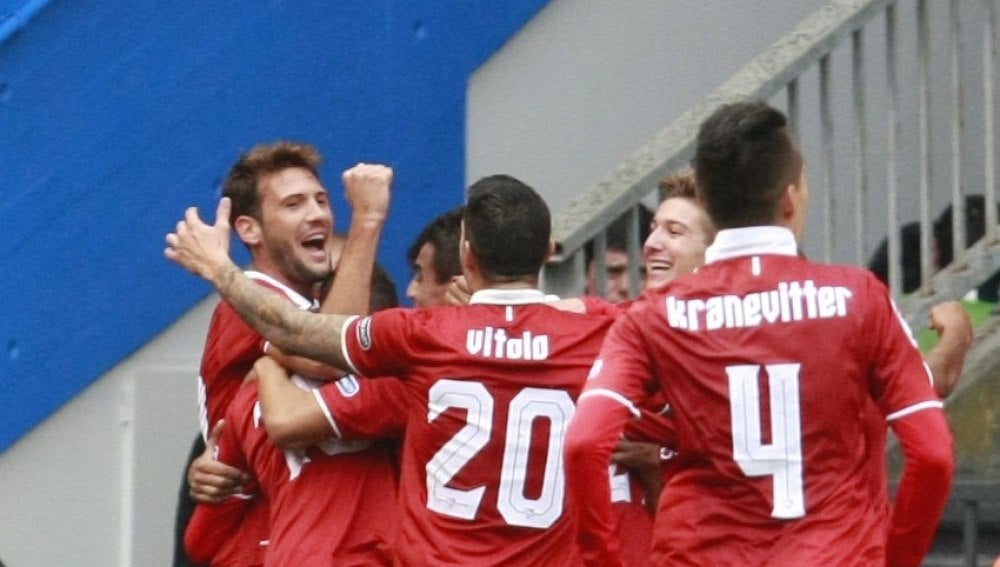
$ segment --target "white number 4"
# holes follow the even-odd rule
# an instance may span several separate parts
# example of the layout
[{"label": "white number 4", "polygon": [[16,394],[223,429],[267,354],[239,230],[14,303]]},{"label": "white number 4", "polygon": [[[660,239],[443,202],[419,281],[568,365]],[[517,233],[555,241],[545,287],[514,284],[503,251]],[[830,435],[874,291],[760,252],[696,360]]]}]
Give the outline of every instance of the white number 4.
[{"label": "white number 4", "polygon": [[772,517],[784,519],[798,518],[805,515],[804,499],[799,386],[799,364],[773,364],[765,366],[768,375],[771,443],[762,443],[759,377],[761,367],[757,365],[735,365],[726,368],[729,382],[734,460],[748,477],[773,476],[773,502]]}]

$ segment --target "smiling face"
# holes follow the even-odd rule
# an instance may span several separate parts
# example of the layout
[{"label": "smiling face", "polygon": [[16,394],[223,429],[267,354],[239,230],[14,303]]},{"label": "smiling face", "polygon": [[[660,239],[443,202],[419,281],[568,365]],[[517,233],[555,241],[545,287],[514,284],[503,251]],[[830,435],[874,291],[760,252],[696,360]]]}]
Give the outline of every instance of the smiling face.
[{"label": "smiling face", "polygon": [[263,176],[259,181],[260,220],[256,221],[257,237],[251,234],[249,243],[256,268],[280,280],[308,297],[312,286],[329,275],[331,271],[330,253],[328,243],[331,238],[334,220],[327,193],[315,175],[306,168],[292,167]]},{"label": "smiling face", "polygon": [[714,237],[710,221],[704,209],[692,199],[684,197],[671,197],[662,202],[653,218],[650,234],[644,243],[643,251],[647,274],[646,289],[660,287],[681,276],[692,272],[703,264],[705,251]]},{"label": "smiling face", "polygon": [[441,282],[435,266],[435,248],[432,243],[426,242],[421,247],[419,253],[413,263],[413,275],[406,291],[406,296],[411,299],[415,307],[422,308],[446,304],[446,295],[451,282],[449,278]]}]

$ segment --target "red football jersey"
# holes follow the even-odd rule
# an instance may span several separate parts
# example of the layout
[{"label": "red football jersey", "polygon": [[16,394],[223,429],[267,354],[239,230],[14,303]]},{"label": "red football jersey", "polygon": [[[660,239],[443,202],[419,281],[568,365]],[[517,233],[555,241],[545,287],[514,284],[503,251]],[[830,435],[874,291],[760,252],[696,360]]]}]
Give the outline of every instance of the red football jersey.
[{"label": "red football jersey", "polygon": [[213,567],[256,567],[264,565],[267,540],[260,540],[268,534],[269,516],[269,507],[266,499],[257,491],[255,481],[250,481],[243,487],[242,492],[217,505],[198,504],[185,531],[185,549],[191,561]]},{"label": "red football jersey", "polygon": [[[262,355],[263,338],[243,321],[228,303],[221,301],[215,309],[207,336],[201,363],[201,373],[199,377],[199,398],[202,435],[206,438],[211,426],[224,417],[229,406],[256,360]],[[250,512],[240,512],[240,502],[228,504],[237,512],[228,514],[218,508],[201,510],[205,506],[199,506],[199,513],[222,517],[212,521],[217,529],[231,522],[228,528],[232,534],[216,556],[214,565],[241,564],[239,559],[232,563],[221,562],[228,556],[239,557],[244,553],[263,559],[263,548],[260,543],[268,540],[266,503],[254,500]],[[256,271],[246,271],[248,277],[286,297],[301,309],[311,308],[314,303],[270,276]],[[244,519],[247,525],[234,525]],[[202,533],[197,526],[192,532]],[[262,506],[263,512],[254,509]]]},{"label": "red football jersey", "polygon": [[402,439],[405,430],[406,418],[409,408],[409,391],[400,379],[393,377],[375,379],[348,375],[338,381],[326,384],[312,391],[334,432],[340,439]]},{"label": "red football jersey", "polygon": [[360,375],[400,375],[411,394],[402,461],[401,496],[404,517],[401,526],[399,549],[401,565],[572,565],[579,563],[574,516],[567,509],[562,451],[565,431],[575,408],[574,404],[611,318],[562,312],[543,304],[543,295],[536,290],[486,290],[475,293],[469,306],[411,310],[395,309],[352,320],[344,335],[345,356]]},{"label": "red football jersey", "polygon": [[219,444],[219,458],[228,464],[251,472],[270,504],[270,544],[267,549],[266,562],[273,565],[391,565],[391,546],[395,537],[398,514],[396,499],[395,453],[391,447],[377,442],[329,440],[304,450],[283,450],[271,443],[261,420],[257,386],[254,381],[241,389],[227,411],[227,425]]},{"label": "red football jersey", "polygon": [[[199,391],[200,417],[202,433],[206,439],[212,426],[225,415],[226,409],[240,387],[245,377],[252,368],[255,361],[264,354],[262,350],[264,339],[242,319],[227,302],[221,301],[216,307],[210,324],[202,357],[199,381]],[[314,306],[314,301],[304,297],[270,276],[257,271],[245,271],[246,275],[257,282],[282,294],[301,309],[308,309]]]},{"label": "red football jersey", "polygon": [[662,392],[670,403],[679,441],[678,469],[664,490],[656,520],[654,563],[705,565],[737,564],[802,565],[880,564],[885,558],[885,507],[873,495],[871,466],[873,453],[884,448],[885,423],[866,419],[873,403],[888,420],[941,406],[932,388],[930,375],[884,287],[867,271],[849,267],[814,264],[797,256],[789,231],[742,229],[743,243],[693,274],[649,294],[619,319],[609,333],[584,396],[603,396],[629,406],[631,412],[653,392]]}]

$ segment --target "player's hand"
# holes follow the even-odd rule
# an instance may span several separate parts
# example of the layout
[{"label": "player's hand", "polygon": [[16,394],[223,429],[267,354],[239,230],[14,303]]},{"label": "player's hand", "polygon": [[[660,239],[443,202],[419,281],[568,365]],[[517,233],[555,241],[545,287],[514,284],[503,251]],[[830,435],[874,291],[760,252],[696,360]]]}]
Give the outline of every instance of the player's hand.
[{"label": "player's hand", "polygon": [[647,509],[651,514],[655,514],[663,484],[661,467],[664,460],[664,450],[659,444],[621,439],[610,460],[618,465],[627,467],[632,472],[642,488]]},{"label": "player's hand", "polygon": [[196,207],[191,207],[186,210],[184,219],[177,223],[176,232],[167,234],[164,253],[167,258],[181,265],[190,271],[211,281],[220,268],[231,262],[229,258],[230,225],[229,220],[231,200],[224,196],[219,203],[216,214],[216,223],[210,226],[201,220]]},{"label": "player's hand", "polygon": [[342,173],[342,178],[345,191],[345,196],[353,211],[353,219],[381,223],[387,217],[390,197],[390,189],[393,179],[393,170],[389,167],[378,164],[359,163]]},{"label": "player's hand", "polygon": [[459,275],[453,277],[449,286],[445,294],[445,303],[452,305],[464,306],[469,303],[471,296],[471,291],[467,281],[464,276]]},{"label": "player's hand", "polygon": [[[258,377],[267,376],[279,375],[285,379],[289,378],[286,370],[273,357],[265,355],[258,358],[255,362],[252,370]],[[271,346],[268,350],[269,352],[275,347]]]},{"label": "player's hand", "polygon": [[967,344],[971,344],[973,337],[973,329],[971,319],[966,311],[959,301],[952,300],[933,305],[929,315],[929,325],[942,337],[948,335]]},{"label": "player's hand", "polygon": [[974,334],[971,319],[960,302],[952,300],[940,303],[932,307],[929,317],[929,324],[940,336],[939,342],[926,357],[929,365],[932,369],[933,385],[939,397],[944,398],[951,394],[959,381],[965,357],[972,344]]},{"label": "player's hand", "polygon": [[247,479],[247,475],[243,471],[225,464],[217,460],[216,456],[218,441],[224,427],[224,420],[219,420],[213,428],[206,445],[206,450],[193,461],[188,471],[188,480],[190,487],[190,495],[196,502],[214,504],[219,503],[238,492],[243,484]]},{"label": "player's hand", "polygon": [[661,462],[661,448],[659,444],[622,439],[612,454],[610,459],[613,463],[636,469],[645,467],[659,469]]}]

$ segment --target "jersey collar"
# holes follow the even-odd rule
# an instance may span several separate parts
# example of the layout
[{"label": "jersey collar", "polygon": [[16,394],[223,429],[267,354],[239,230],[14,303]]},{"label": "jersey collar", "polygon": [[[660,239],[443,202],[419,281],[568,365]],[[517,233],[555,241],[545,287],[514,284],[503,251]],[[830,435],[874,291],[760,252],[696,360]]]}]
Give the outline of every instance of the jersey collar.
[{"label": "jersey collar", "polygon": [[718,232],[712,245],[707,248],[705,254],[706,264],[736,257],[752,255],[771,254],[798,256],[798,250],[794,235],[788,228],[776,226],[756,226],[740,228],[725,229]]},{"label": "jersey collar", "polygon": [[541,303],[547,300],[547,296],[537,289],[483,289],[474,293],[471,297],[469,303],[474,304],[511,305],[516,305],[537,303]]},{"label": "jersey collar", "polygon": [[318,302],[314,299],[307,299],[296,291],[271,276],[261,272],[253,270],[248,270],[244,272],[248,278],[258,281],[263,281],[281,291],[300,309],[308,310],[317,306]]}]

